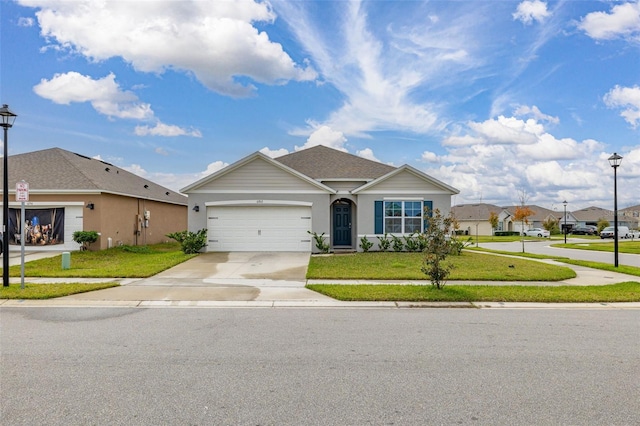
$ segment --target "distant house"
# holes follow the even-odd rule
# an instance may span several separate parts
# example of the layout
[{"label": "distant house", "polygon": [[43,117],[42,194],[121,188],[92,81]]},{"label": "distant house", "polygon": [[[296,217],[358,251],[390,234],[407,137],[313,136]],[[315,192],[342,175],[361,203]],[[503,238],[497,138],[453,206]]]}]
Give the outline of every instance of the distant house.
[{"label": "distant house", "polygon": [[[20,245],[19,223],[25,221],[25,244],[27,250],[76,250],[80,246],[71,239],[75,231],[97,231],[100,235],[99,239],[90,249],[103,249],[120,244],[139,245],[159,243],[167,240],[166,234],[187,229],[187,197],[149,181],[109,163],[57,148],[52,148],[8,157],[9,187],[9,245]],[[23,180],[29,184],[29,201],[25,203],[25,217],[21,218],[21,203],[14,201],[15,184]]]},{"label": "distant house", "polygon": [[503,208],[495,205],[483,203],[478,203],[474,204],[465,204],[453,206],[451,210],[452,214],[457,220],[459,227],[459,231],[466,235],[493,235],[493,230],[489,220],[492,213],[498,215],[499,219],[498,227],[494,231],[503,230],[505,221],[508,215],[499,216],[504,212]]},{"label": "distant house", "polygon": [[[534,213],[523,226],[522,222],[514,220],[516,209],[521,206],[506,206],[502,207],[490,204],[482,203],[477,204],[466,204],[453,206],[451,211],[460,226],[460,230],[469,235],[493,235],[493,231],[502,231],[521,232],[528,229],[535,228],[544,228],[544,223],[553,220],[557,221],[560,230],[565,223],[564,210],[560,211],[551,210],[535,205],[527,205]],[[566,223],[568,227],[576,227],[578,222],[571,212],[567,211],[566,218]],[[498,224],[495,230],[492,230],[489,218],[492,212],[498,216]]]},{"label": "distant house", "polygon": [[636,205],[619,210],[619,220],[623,222],[620,226],[627,226],[631,229],[640,229],[640,205]]},{"label": "distant house", "polygon": [[[591,225],[597,226],[598,222],[604,219],[612,226],[614,222],[614,212],[611,210],[599,208],[599,207],[592,206],[579,210],[573,212],[573,213],[579,222],[578,226]],[[618,218],[619,226],[626,226],[632,229],[638,229],[640,218],[640,205],[618,210]]]},{"label": "distant house", "polygon": [[189,196],[189,229],[193,231],[205,228],[209,231],[207,251],[317,251],[316,244],[309,232],[314,233],[334,250],[358,250],[361,237],[365,237],[376,244],[378,237],[384,234],[407,235],[425,228],[425,210],[439,209],[445,215],[450,212],[451,198],[458,190],[408,165],[394,167],[323,146],[317,146],[273,159],[259,152],[254,153],[221,170],[180,190]]}]

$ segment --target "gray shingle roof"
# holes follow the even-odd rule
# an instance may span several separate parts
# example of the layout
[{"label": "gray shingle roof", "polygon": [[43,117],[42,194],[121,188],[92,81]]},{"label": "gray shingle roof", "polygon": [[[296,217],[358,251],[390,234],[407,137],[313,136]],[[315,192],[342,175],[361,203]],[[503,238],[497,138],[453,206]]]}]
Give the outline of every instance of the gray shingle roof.
[{"label": "gray shingle roof", "polygon": [[373,180],[380,177],[396,169],[395,167],[387,165],[320,145],[275,158],[275,160],[305,175],[317,180],[322,179],[330,180],[337,179]]},{"label": "gray shingle roof", "polygon": [[498,215],[504,208],[495,205],[483,203],[479,203],[477,204],[466,204],[453,206],[451,209],[452,214],[459,220],[474,220],[485,221],[489,219],[491,211]]},{"label": "gray shingle roof", "polygon": [[[15,183],[24,179],[29,185],[30,192],[74,192],[78,193],[87,192],[102,192],[118,194],[177,204],[187,205],[187,198],[176,192],[145,179],[111,164],[58,148],[53,148],[16,155],[8,156],[9,180],[9,192],[15,190]],[[0,172],[3,172],[3,165],[0,161]]]},{"label": "gray shingle roof", "polygon": [[580,221],[587,221],[596,222],[604,218],[608,220],[613,220],[613,211],[593,206],[591,206],[586,208],[578,210],[573,211],[572,213],[575,218]]}]

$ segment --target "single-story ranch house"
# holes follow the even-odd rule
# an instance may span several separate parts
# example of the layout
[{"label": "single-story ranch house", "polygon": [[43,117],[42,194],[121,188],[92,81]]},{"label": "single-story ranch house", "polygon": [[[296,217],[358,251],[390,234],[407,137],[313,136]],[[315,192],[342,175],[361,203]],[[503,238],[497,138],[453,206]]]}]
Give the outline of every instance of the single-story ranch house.
[{"label": "single-story ranch house", "polygon": [[[483,203],[475,204],[462,204],[451,207],[452,214],[456,219],[459,225],[459,230],[466,235],[492,235],[496,231],[503,231],[522,232],[522,223],[514,220],[514,214],[518,206],[499,206]],[[525,230],[533,228],[543,228],[546,221],[557,220],[560,230],[565,223],[569,229],[591,225],[597,225],[600,220],[605,219],[612,225],[615,212],[597,207],[590,207],[580,210],[566,211],[566,218],[563,205],[557,210],[552,210],[536,205],[529,205],[528,207],[535,213],[527,219],[529,223],[524,225]],[[620,210],[618,216],[619,226],[627,226],[631,229],[637,229],[640,224],[638,220],[640,207],[635,206]],[[492,229],[489,219],[491,212],[498,216],[498,221],[496,229]]]},{"label": "single-story ranch house", "polygon": [[273,159],[260,152],[256,152],[182,189],[189,199],[189,230],[194,232],[206,228],[208,232],[207,251],[317,251],[311,232],[323,237],[333,250],[358,250],[361,237],[365,236],[374,243],[385,233],[401,235],[423,230],[424,224],[424,208],[438,209],[446,216],[450,210],[452,197],[458,190],[410,166],[393,167],[323,146],[316,146]]},{"label": "single-story ranch house", "polygon": [[[74,231],[97,231],[100,235],[98,241],[91,245],[89,249],[103,249],[118,245],[143,245],[159,243],[168,240],[165,234],[185,230],[187,226],[187,198],[183,195],[156,184],[109,163],[57,148],[52,148],[8,157],[9,215],[9,243],[13,251],[20,245],[19,224],[23,219],[25,224],[25,250],[77,250],[80,246],[71,239]],[[21,203],[14,201],[16,183],[24,180],[29,186],[29,199],[25,204],[25,217],[21,219]],[[0,163],[0,174],[4,167]]]}]

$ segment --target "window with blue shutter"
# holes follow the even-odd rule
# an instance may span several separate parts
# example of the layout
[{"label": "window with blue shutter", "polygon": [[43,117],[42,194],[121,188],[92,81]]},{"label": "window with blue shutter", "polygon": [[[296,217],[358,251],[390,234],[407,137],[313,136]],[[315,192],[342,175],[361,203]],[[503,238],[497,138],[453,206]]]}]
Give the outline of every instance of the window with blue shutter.
[{"label": "window with blue shutter", "polygon": [[411,234],[415,232],[421,232],[427,224],[424,220],[425,208],[427,209],[429,215],[431,215],[432,201],[410,201],[394,200],[392,201],[375,201],[374,230],[376,234],[390,233],[391,234]]}]

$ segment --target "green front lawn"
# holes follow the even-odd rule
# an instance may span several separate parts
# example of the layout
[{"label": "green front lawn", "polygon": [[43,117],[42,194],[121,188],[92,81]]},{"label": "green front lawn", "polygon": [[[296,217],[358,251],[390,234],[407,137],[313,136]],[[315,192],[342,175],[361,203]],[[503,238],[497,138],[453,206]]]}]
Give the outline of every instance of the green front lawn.
[{"label": "green front lawn", "polygon": [[[25,277],[44,277],[119,278],[146,278],[168,269],[197,255],[187,255],[182,252],[178,243],[169,243],[149,246],[126,246],[97,251],[75,251],[70,253],[71,257],[70,269],[63,270],[60,255],[54,257],[41,259],[25,263]],[[20,265],[10,267],[10,276],[18,278],[21,274]]]},{"label": "green front lawn", "polygon": [[25,283],[25,287],[23,290],[18,283],[11,284],[7,287],[0,286],[0,299],[48,299],[109,288],[120,285],[116,282],[110,282],[108,283],[93,283],[89,284],[81,283],[67,283],[41,284]]},{"label": "green front lawn", "polygon": [[[354,253],[334,255],[320,255],[312,256],[309,265],[307,275],[307,279],[356,279],[379,280],[428,280],[427,276],[420,270],[423,257],[422,253],[369,252],[371,253]],[[455,266],[448,279],[452,280],[503,281],[558,281],[575,277],[576,273],[572,269],[529,260],[522,258],[498,256],[467,251],[463,251],[462,256],[451,256],[446,259]]]}]

